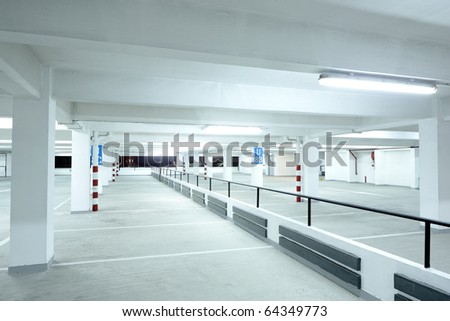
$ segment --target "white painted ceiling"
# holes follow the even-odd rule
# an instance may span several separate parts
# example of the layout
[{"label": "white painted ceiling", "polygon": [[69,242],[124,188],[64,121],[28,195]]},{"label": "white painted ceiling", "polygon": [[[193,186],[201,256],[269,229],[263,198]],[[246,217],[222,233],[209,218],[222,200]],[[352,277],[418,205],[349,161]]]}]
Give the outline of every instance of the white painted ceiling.
[{"label": "white painted ceiling", "polygon": [[[177,133],[201,135],[204,125],[257,125],[275,136],[321,136],[327,131],[338,133],[369,130],[416,131],[418,122],[433,115],[436,102],[449,98],[450,68],[450,5],[449,1],[389,0],[373,1],[339,0],[149,0],[131,1],[113,0],[81,1],[59,0],[1,0],[0,5],[0,59],[0,67],[10,62],[2,54],[2,44],[13,44],[32,54],[39,63],[53,70],[54,85],[53,94],[58,103],[58,121],[65,123],[77,122],[86,128],[113,132],[120,136],[125,131],[156,140]],[[430,80],[440,83],[438,95],[430,97],[333,90],[318,86],[319,73],[332,70],[360,72]],[[11,97],[31,97],[34,89],[15,80],[11,73],[0,72],[0,116],[11,116]],[[394,139],[392,145],[401,145],[402,140]]]}]

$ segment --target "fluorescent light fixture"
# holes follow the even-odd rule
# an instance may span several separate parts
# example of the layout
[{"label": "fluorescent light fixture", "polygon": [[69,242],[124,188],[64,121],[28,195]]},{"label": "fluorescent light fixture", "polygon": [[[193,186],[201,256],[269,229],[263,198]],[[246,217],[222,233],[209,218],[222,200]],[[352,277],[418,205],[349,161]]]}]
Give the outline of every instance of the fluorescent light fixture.
[{"label": "fluorescent light fixture", "polygon": [[203,131],[204,133],[218,135],[244,135],[248,134],[249,135],[260,134],[262,131],[262,129],[258,127],[233,126],[221,126],[211,125],[206,127]]},{"label": "fluorescent light fixture", "polygon": [[0,129],[12,129],[12,118],[0,118]]},{"label": "fluorescent light fixture", "polygon": [[393,131],[365,131],[367,132],[355,133],[350,133],[334,135],[334,137],[347,138],[363,138],[384,139],[402,139],[415,140],[419,139],[419,132]]},{"label": "fluorescent light fixture", "polygon": [[63,145],[72,145],[72,141],[66,140],[55,140],[55,144],[60,145],[60,144]]},{"label": "fluorescent light fixture", "polygon": [[326,73],[319,76],[319,83],[324,86],[339,88],[389,92],[398,93],[420,94],[427,95],[433,94],[437,92],[436,84],[424,82],[419,80],[409,79],[382,78],[373,76],[350,74],[340,74]]},{"label": "fluorescent light fixture", "polygon": [[[12,118],[0,117],[0,129],[12,129],[13,125],[13,120]],[[60,124],[56,121],[55,122],[55,129],[58,130],[68,130],[67,126]]]}]

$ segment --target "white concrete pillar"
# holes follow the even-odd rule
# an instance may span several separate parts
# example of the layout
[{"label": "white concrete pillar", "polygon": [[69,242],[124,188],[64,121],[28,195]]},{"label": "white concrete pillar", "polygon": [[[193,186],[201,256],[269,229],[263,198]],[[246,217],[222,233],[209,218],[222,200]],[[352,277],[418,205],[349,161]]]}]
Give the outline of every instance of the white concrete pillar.
[{"label": "white concrete pillar", "polygon": [[11,209],[10,234],[10,256],[9,269],[10,273],[47,270],[53,261],[54,251],[54,224],[53,220],[54,208],[54,155],[55,133],[55,103],[51,98],[51,73],[49,69],[43,69],[41,97],[39,100],[14,100],[13,110],[12,149]]},{"label": "white concrete pillar", "polygon": [[410,187],[414,189],[418,189],[419,187],[419,174],[420,170],[419,165],[419,149],[417,148],[411,148],[410,151],[411,170],[411,174],[410,181],[411,179]]},{"label": "white concrete pillar", "polygon": [[258,164],[251,168],[251,185],[260,186],[262,187],[263,185],[263,166],[262,164]]},{"label": "white concrete pillar", "polygon": [[[263,180],[264,171],[263,164],[252,164],[251,173],[251,185],[260,186],[262,187],[264,178]],[[261,155],[264,155],[264,151],[263,151]],[[256,156],[257,155],[254,155],[254,159]]]},{"label": "white concrete pillar", "polygon": [[194,174],[194,167],[191,167],[190,162],[190,158],[194,156],[194,155],[192,152],[191,154],[187,154],[186,163],[186,172],[190,174]]},{"label": "white concrete pillar", "polygon": [[104,179],[108,182],[104,185],[106,186],[109,186],[109,182],[112,182],[113,176],[113,168],[112,164],[115,162],[115,158],[105,154],[104,152],[103,157],[103,162],[105,162],[109,164],[108,166],[103,166],[103,171],[105,176]]},{"label": "white concrete pillar", "polygon": [[203,166],[200,166],[200,153],[196,151],[194,153],[194,169],[193,173],[197,175],[203,175]]},{"label": "white concrete pillar", "polygon": [[450,135],[450,121],[444,121],[439,115],[439,117],[420,121],[419,125],[420,149],[420,216],[450,222],[450,145],[448,142]]},{"label": "white concrete pillar", "polygon": [[90,137],[89,133],[80,131],[72,131],[72,164],[71,187],[71,212],[74,213],[86,212],[90,210],[90,191],[91,187],[90,166]]},{"label": "white concrete pillar", "polygon": [[232,163],[232,151],[228,151],[226,147],[223,152],[223,179],[225,180],[232,181],[233,172]]},{"label": "white concrete pillar", "polygon": [[386,164],[385,155],[386,157],[386,151],[382,150],[375,150],[374,153],[374,157],[376,161],[375,165],[374,174],[374,184],[377,185],[386,185],[386,174],[388,164]]},{"label": "white concrete pillar", "polygon": [[319,139],[315,138],[305,137],[303,141],[302,169],[303,173],[303,178],[302,176],[303,184],[303,194],[311,196],[318,196],[319,192],[319,178],[320,166],[319,151],[318,147],[319,143]]},{"label": "white concrete pillar", "polygon": [[[109,180],[113,178],[112,177],[111,169],[102,165],[99,167],[100,178],[102,187],[103,187],[109,186]],[[103,188],[102,188],[102,192],[103,192]]]}]

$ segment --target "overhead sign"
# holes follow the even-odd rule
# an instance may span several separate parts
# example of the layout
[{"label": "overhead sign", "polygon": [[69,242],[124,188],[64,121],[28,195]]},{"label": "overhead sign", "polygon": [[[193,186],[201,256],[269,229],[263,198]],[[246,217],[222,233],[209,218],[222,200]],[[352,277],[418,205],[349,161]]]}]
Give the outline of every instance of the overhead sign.
[{"label": "overhead sign", "polygon": [[[102,161],[103,147],[102,145],[98,145],[98,165],[102,165]],[[93,166],[93,156],[92,158],[93,151],[93,147],[91,144],[90,155],[90,166]]]},{"label": "overhead sign", "polygon": [[253,164],[263,164],[263,148],[261,147],[254,147],[254,151]]}]

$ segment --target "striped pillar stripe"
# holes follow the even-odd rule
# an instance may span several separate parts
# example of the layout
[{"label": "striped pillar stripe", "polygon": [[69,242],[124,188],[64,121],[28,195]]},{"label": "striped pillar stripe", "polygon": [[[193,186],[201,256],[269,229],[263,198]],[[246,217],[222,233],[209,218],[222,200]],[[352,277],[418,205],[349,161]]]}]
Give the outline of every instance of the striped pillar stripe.
[{"label": "striped pillar stripe", "polygon": [[[301,165],[297,165],[296,168],[296,192],[301,193],[302,189],[302,180],[301,169]],[[301,202],[302,200],[300,196],[297,196],[296,198],[296,202]]]},{"label": "striped pillar stripe", "polygon": [[115,163],[113,163],[112,172],[112,181],[115,182],[115,175],[116,177],[115,170],[116,172],[115,167]]},{"label": "striped pillar stripe", "polygon": [[92,211],[98,211],[98,166],[94,165],[92,168],[93,189],[92,198]]},{"label": "striped pillar stripe", "polygon": [[205,164],[204,169],[204,180],[207,180],[207,167]]}]

